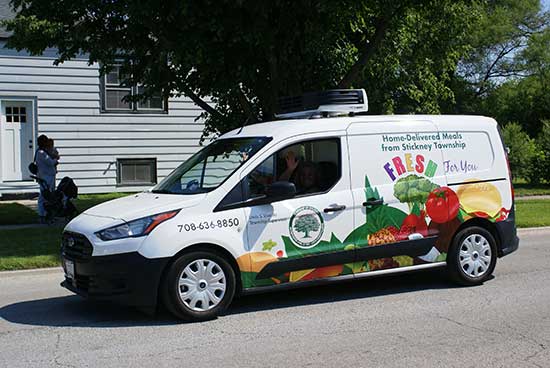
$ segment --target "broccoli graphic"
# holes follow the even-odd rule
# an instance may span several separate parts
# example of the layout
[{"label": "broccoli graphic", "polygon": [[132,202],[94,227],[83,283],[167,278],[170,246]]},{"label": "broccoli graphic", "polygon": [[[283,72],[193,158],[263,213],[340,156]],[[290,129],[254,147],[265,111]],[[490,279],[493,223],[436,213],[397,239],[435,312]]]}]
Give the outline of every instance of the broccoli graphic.
[{"label": "broccoli graphic", "polygon": [[410,208],[416,202],[420,208],[423,208],[429,194],[433,190],[440,187],[425,178],[412,174],[398,180],[394,186],[394,195],[401,203],[408,203]]},{"label": "broccoli graphic", "polygon": [[306,214],[308,215],[299,216],[294,225],[294,231],[305,233],[304,238],[308,238],[310,237],[309,233],[312,231],[316,231],[320,229],[320,224],[318,220],[315,215],[310,214]]}]

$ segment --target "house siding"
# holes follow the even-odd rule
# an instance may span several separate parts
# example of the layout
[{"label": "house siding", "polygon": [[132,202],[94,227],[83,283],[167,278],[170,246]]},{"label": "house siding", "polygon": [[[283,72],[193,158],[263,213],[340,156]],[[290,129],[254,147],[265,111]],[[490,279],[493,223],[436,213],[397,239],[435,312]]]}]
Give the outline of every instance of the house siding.
[{"label": "house siding", "polygon": [[[116,159],[121,158],[157,158],[157,177],[159,181],[200,148],[199,143],[204,124],[196,120],[202,110],[187,98],[169,98],[168,113],[101,113],[100,79],[98,65],[89,66],[86,59],[76,59],[57,66],[53,65],[55,53],[48,49],[42,57],[33,57],[9,49],[0,49],[0,98],[18,97],[33,98],[36,102],[37,135],[45,134],[54,139],[61,156],[57,178],[68,176],[74,179],[81,193],[96,193],[118,191],[138,191],[146,188],[133,186],[125,187],[116,185],[117,171]],[[28,182],[4,183],[0,181],[0,193],[36,191],[36,186]]]}]

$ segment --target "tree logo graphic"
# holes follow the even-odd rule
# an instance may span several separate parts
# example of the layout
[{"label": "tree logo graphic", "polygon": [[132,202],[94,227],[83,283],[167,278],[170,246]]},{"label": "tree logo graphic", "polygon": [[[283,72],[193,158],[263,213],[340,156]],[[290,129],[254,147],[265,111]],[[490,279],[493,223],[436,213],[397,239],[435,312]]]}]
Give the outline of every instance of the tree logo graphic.
[{"label": "tree logo graphic", "polygon": [[303,206],[296,210],[290,219],[289,224],[289,232],[292,239],[299,248],[308,249],[313,247],[318,243],[322,236],[324,228],[324,221],[322,215],[316,208],[309,206]]}]

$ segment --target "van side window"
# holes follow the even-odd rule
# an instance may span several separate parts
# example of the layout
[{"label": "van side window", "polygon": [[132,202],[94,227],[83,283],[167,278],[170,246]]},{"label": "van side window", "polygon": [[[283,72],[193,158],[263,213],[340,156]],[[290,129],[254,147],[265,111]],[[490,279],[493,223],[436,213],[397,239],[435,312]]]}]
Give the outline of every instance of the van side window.
[{"label": "van side window", "polygon": [[340,139],[335,138],[306,141],[285,147],[265,160],[245,179],[245,183],[248,187],[248,199],[265,194],[267,187],[275,181],[289,181],[296,185],[298,195],[308,195],[325,192],[335,185],[341,175]]}]

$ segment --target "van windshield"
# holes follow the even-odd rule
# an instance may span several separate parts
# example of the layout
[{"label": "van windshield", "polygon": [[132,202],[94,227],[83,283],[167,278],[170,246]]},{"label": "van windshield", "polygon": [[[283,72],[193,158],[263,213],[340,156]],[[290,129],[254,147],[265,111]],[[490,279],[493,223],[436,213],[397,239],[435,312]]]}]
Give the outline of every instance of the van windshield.
[{"label": "van windshield", "polygon": [[233,138],[217,140],[195,154],[172,172],[156,186],[152,190],[153,193],[177,194],[193,194],[209,192],[215,189],[219,186],[228,178],[245,162],[249,159],[272,139],[268,137],[249,137],[245,138]]}]

